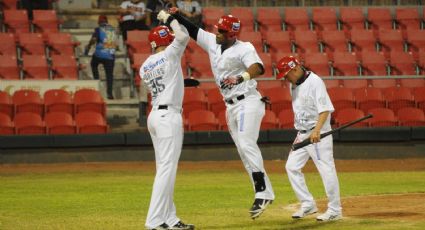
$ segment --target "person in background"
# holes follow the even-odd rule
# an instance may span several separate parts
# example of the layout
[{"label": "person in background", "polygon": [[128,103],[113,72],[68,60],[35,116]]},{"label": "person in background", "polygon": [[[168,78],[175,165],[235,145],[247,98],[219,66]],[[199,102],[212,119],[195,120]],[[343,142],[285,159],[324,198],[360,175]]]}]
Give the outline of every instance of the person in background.
[{"label": "person in background", "polygon": [[146,24],[152,28],[153,28],[159,25],[159,21],[157,18],[158,13],[162,10],[167,10],[172,7],[176,6],[175,0],[149,0],[147,1],[146,10]]},{"label": "person in background", "polygon": [[94,53],[92,57],[91,64],[92,71],[94,79],[99,79],[99,74],[98,67],[100,63],[104,66],[107,82],[107,99],[114,99],[112,91],[113,87],[113,73],[115,61],[115,53],[117,45],[117,39],[116,32],[115,28],[108,24],[108,20],[106,15],[100,15],[98,19],[98,26],[93,33],[88,45],[85,48],[85,55],[87,55],[92,45],[96,44]]},{"label": "person in background", "polygon": [[177,6],[179,9],[181,14],[182,14],[193,23],[199,27],[203,28],[202,21],[202,9],[200,4],[196,1],[189,0],[186,0],[182,1],[177,1]]},{"label": "person in background", "polygon": [[143,1],[139,0],[129,0],[121,2],[119,13],[120,11],[121,17],[120,28],[122,32],[123,39],[127,41],[127,31],[134,30],[149,30],[149,27],[147,26],[145,21],[146,19],[145,8],[146,10],[145,4]]}]

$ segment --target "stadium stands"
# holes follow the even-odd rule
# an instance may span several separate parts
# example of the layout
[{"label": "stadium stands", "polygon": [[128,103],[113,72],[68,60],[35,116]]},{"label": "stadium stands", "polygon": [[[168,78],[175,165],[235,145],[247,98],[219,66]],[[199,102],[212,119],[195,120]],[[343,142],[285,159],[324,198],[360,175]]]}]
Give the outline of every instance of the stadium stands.
[{"label": "stadium stands", "polygon": [[66,113],[73,115],[74,113],[74,104],[71,96],[67,91],[60,89],[53,89],[45,92],[43,97],[44,101],[45,111],[47,113],[57,112]]},{"label": "stadium stands", "polygon": [[[347,123],[360,118],[364,117],[364,115],[363,111],[353,108],[347,108],[340,111],[339,111],[335,118],[335,119],[337,126],[340,126]],[[368,127],[368,121],[362,121],[360,122],[355,124],[350,127]]]},{"label": "stadium stands", "polygon": [[24,78],[28,79],[47,80],[49,79],[49,67],[45,55],[25,55],[21,58],[23,59],[23,64],[22,69],[24,74]]},{"label": "stadium stands", "polygon": [[185,89],[183,101],[183,108],[184,108],[183,112],[185,116],[189,115],[192,111],[203,110],[207,110],[208,108],[208,102],[203,90],[199,88],[190,87],[186,87]]},{"label": "stadium stands", "polygon": [[11,135],[15,134],[15,128],[10,116],[6,115],[7,114],[0,113],[0,135]]},{"label": "stadium stands", "polygon": [[47,134],[76,134],[76,127],[73,120],[72,116],[68,113],[62,112],[51,112],[46,114],[45,119]]},{"label": "stadium stands", "polygon": [[23,33],[30,32],[30,23],[28,19],[27,11],[25,10],[21,10],[11,9],[9,10],[4,10],[3,13],[4,20],[3,23],[5,26],[8,32],[15,33]]},{"label": "stadium stands", "polygon": [[100,113],[88,111],[83,111],[85,112],[80,112],[76,114],[75,119],[75,123],[77,128],[77,132],[81,134],[103,134],[108,132],[109,128],[104,118]]},{"label": "stadium stands", "polygon": [[265,110],[265,114],[262,120],[260,130],[278,129],[279,127],[279,121],[276,116],[274,112],[269,110]]},{"label": "stadium stands", "polygon": [[375,108],[369,110],[368,113],[373,115],[373,116],[369,121],[370,126],[373,127],[389,127],[396,126],[398,125],[398,121],[393,111],[387,108]]},{"label": "stadium stands", "polygon": [[193,131],[212,130],[219,130],[219,123],[215,116],[213,112],[206,110],[195,110],[188,114],[189,130]]},{"label": "stadium stands", "polygon": [[401,127],[402,126],[425,126],[425,119],[424,112],[421,110],[417,108],[403,108],[398,111],[397,115],[399,119]]},{"label": "stadium stands", "polygon": [[278,117],[280,128],[287,129],[292,129],[294,126],[294,114],[292,109],[284,109],[286,110],[282,110],[279,114]]},{"label": "stadium stands", "polygon": [[59,26],[62,22],[57,18],[56,11],[54,10],[33,10],[33,18],[32,23],[34,24],[35,30],[35,31],[40,32],[58,32],[59,30]]},{"label": "stadium stands", "polygon": [[312,19],[314,26],[314,27],[317,31],[321,31],[325,30],[326,32],[329,31],[338,30],[338,26],[336,13],[336,9],[332,7],[318,7],[312,9]]},{"label": "stadium stands", "polygon": [[0,79],[11,80],[19,80],[20,78],[20,69],[17,62],[18,62],[16,56],[0,55]]},{"label": "stadium stands", "polygon": [[76,91],[74,95],[74,102],[75,106],[74,111],[77,115],[82,112],[94,112],[99,114],[103,117],[107,116],[106,115],[106,108],[105,103],[99,92],[95,90],[91,89],[81,89],[77,91]]},{"label": "stadium stands", "polygon": [[17,113],[14,119],[15,129],[15,133],[21,135],[47,134],[46,133],[46,128],[41,116],[37,114],[30,112]]},{"label": "stadium stands", "polygon": [[29,112],[34,113],[40,116],[44,115],[44,104],[42,99],[38,92],[31,90],[22,89],[17,91],[13,94],[12,99],[14,106],[15,116],[20,113]]},{"label": "stadium stands", "polygon": [[365,29],[365,17],[363,11],[363,9],[359,7],[341,7],[339,11],[340,13],[340,20],[342,24],[342,28],[345,30],[350,30],[352,29],[361,30]]},{"label": "stadium stands", "polygon": [[14,34],[12,33],[0,33],[0,41],[2,41],[0,44],[0,55],[8,55],[15,56],[17,55],[16,48],[16,39]]},{"label": "stadium stands", "polygon": [[13,118],[14,112],[14,108],[13,104],[12,99],[8,93],[0,91],[0,114],[2,114],[6,115],[11,118]]},{"label": "stadium stands", "polygon": [[53,79],[61,79],[74,80],[78,80],[79,76],[79,70],[81,67],[77,62],[74,56],[64,55],[52,55],[51,58],[51,69],[53,73]]}]

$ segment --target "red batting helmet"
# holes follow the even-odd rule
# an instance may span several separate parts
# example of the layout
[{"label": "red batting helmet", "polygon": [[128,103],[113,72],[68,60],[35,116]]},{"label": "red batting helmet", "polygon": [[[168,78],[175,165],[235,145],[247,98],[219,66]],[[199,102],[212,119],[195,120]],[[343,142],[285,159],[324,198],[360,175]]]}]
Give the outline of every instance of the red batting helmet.
[{"label": "red batting helmet", "polygon": [[238,35],[240,32],[241,28],[241,24],[239,19],[231,15],[226,15],[221,17],[215,27],[221,30],[227,31],[229,34],[230,35]]},{"label": "red batting helmet", "polygon": [[277,76],[277,79],[281,79],[281,78],[286,76],[290,70],[294,69],[297,65],[300,65],[300,62],[295,57],[291,56],[286,56],[284,57],[278,61],[277,66],[279,73]]},{"label": "red batting helmet", "polygon": [[174,37],[173,33],[172,35],[171,33],[167,26],[157,26],[150,31],[148,38],[151,45],[154,48],[161,46],[167,46],[173,41]]}]

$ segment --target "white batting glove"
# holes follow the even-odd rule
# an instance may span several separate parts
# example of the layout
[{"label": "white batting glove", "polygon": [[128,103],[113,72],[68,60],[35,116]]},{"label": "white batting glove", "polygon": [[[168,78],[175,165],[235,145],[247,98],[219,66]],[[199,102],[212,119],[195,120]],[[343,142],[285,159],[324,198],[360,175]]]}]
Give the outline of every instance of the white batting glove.
[{"label": "white batting glove", "polygon": [[157,18],[158,20],[165,24],[167,21],[170,15],[170,14],[163,10],[162,10],[158,13]]}]

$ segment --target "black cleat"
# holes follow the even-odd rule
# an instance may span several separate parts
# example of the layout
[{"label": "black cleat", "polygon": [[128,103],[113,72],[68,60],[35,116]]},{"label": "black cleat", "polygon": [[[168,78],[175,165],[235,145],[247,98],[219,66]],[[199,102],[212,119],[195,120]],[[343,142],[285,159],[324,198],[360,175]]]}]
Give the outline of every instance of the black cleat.
[{"label": "black cleat", "polygon": [[250,210],[249,211],[250,214],[252,219],[256,219],[257,218],[264,212],[268,205],[272,203],[273,201],[274,200],[260,199],[255,199],[255,200]]},{"label": "black cleat", "polygon": [[169,226],[165,223],[162,224],[152,229],[148,229],[151,230],[165,230],[169,229]]},{"label": "black cleat", "polygon": [[190,224],[185,224],[181,221],[178,222],[178,223],[173,226],[168,228],[170,230],[193,230],[195,229],[194,225]]}]

